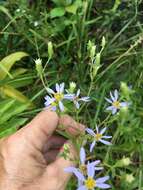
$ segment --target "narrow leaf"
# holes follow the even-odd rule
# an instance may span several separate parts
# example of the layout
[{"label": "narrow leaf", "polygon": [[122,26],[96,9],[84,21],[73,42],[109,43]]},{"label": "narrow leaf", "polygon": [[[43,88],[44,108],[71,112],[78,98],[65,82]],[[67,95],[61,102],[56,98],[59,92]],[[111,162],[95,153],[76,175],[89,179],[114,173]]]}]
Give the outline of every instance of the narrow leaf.
[{"label": "narrow leaf", "polygon": [[7,56],[0,61],[0,80],[4,79],[7,75],[8,73],[9,75],[10,76],[9,72],[11,68],[16,62],[17,61],[21,60],[23,57],[28,56],[28,54],[24,52],[15,52],[17,53],[13,53]]}]

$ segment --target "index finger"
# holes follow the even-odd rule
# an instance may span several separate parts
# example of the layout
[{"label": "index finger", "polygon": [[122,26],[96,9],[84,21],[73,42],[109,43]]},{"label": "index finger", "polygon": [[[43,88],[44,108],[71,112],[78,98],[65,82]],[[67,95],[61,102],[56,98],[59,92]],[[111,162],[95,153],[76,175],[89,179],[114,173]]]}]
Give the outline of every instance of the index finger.
[{"label": "index finger", "polygon": [[81,134],[81,133],[83,134],[85,130],[85,126],[84,125],[77,122],[71,117],[68,115],[64,115],[60,117],[59,120],[59,128],[60,130],[64,130],[68,133],[75,136]]}]

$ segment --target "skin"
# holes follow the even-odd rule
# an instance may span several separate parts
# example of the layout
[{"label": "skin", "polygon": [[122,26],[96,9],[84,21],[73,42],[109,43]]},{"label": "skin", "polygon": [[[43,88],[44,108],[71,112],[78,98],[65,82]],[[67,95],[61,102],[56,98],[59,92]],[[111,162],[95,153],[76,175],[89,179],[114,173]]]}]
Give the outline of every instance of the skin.
[{"label": "skin", "polygon": [[[59,127],[57,126],[62,126],[62,129],[71,135],[76,136],[84,131],[84,126],[80,124],[73,120],[70,116],[66,115],[59,117],[56,113],[49,110],[44,110],[35,117],[31,122],[11,136],[4,138],[0,141],[0,189],[3,190],[64,190],[70,178],[70,174],[64,172],[64,168],[76,165],[70,160],[75,160],[77,155],[76,151],[74,147],[70,141],[66,141],[62,136],[55,135],[55,130]],[[70,147],[70,159],[66,160],[62,157],[58,154],[63,152],[63,147],[66,142]]]}]

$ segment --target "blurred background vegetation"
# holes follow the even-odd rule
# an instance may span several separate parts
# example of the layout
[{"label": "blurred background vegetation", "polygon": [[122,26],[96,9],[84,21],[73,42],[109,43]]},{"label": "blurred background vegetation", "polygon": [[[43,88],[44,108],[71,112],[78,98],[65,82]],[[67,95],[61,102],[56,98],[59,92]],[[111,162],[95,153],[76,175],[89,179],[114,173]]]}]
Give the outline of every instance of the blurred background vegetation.
[{"label": "blurred background vegetation", "polygon": [[[143,0],[43,0],[0,0],[0,87],[0,138],[16,131],[18,127],[22,126],[38,112],[43,108],[44,96],[46,92],[36,72],[34,59],[41,58],[44,66],[48,61],[45,71],[45,75],[48,86],[51,86],[57,82],[61,82],[74,81],[81,90],[83,95],[87,95],[88,90],[91,82],[89,73],[90,67],[89,57],[87,51],[87,44],[89,40],[96,44],[97,52],[102,47],[100,46],[103,35],[106,40],[106,45],[101,58],[101,64],[89,94],[93,101],[87,106],[80,110],[78,119],[83,123],[94,128],[96,122],[100,123],[102,119],[105,126],[113,126],[109,128],[111,134],[115,134],[114,139],[115,146],[108,150],[108,154],[104,151],[106,147],[97,148],[96,154],[97,158],[104,160],[105,165],[111,178],[112,189],[118,189],[123,190],[127,188],[131,190],[143,190],[143,128],[142,124],[143,120],[143,43]],[[133,92],[131,96],[132,104],[127,116],[123,113],[119,118],[110,117],[105,111],[106,105],[104,97],[108,95],[110,90],[119,89],[122,80],[128,86],[132,86]],[[125,167],[111,167],[124,156],[130,157],[133,165]],[[54,52],[52,58],[49,58],[48,45],[52,41]],[[135,179],[129,183],[127,180],[127,175],[133,175]],[[70,182],[68,189],[75,189],[74,183]]]}]

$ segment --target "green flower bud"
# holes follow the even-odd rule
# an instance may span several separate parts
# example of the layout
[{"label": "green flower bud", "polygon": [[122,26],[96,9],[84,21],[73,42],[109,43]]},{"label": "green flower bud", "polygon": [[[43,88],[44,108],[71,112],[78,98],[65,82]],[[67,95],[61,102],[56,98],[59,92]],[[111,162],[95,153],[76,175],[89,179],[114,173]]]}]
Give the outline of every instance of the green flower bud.
[{"label": "green flower bud", "polygon": [[87,46],[87,50],[89,51],[89,55],[91,59],[94,59],[96,51],[96,47],[92,41],[91,43],[90,39]]},{"label": "green flower bud", "polygon": [[104,46],[105,48],[106,42],[105,37],[103,35],[102,40],[101,44],[103,50]]},{"label": "green flower bud", "polygon": [[41,76],[43,71],[42,62],[43,61],[39,58],[35,60],[36,69],[39,76]]},{"label": "green flower bud", "polygon": [[121,160],[117,161],[118,162],[114,165],[117,167],[123,167],[127,166],[131,164],[131,161],[129,157],[123,157]]},{"label": "green flower bud", "polygon": [[125,181],[128,183],[132,183],[135,179],[133,175],[131,174],[126,174],[125,177]]},{"label": "green flower bud", "polygon": [[133,92],[131,88],[127,86],[128,85],[124,82],[121,82],[121,89],[124,96],[128,99],[129,99],[130,94]]},{"label": "green flower bud", "polygon": [[48,43],[48,54],[50,60],[52,58],[54,53],[53,49],[53,45],[51,41],[49,42]]},{"label": "green flower bud", "polygon": [[69,90],[67,90],[71,93],[74,93],[76,87],[76,83],[74,82],[70,82],[69,86]]}]

